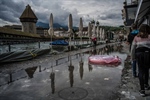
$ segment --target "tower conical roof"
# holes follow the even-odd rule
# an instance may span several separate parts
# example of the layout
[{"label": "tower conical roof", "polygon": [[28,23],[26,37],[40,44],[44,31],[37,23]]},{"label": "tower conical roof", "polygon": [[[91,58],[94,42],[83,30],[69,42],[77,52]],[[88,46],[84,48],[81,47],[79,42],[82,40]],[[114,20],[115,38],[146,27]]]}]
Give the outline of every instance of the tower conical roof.
[{"label": "tower conical roof", "polygon": [[37,20],[38,19],[31,8],[30,5],[27,5],[25,9],[20,17],[20,19],[32,19]]}]

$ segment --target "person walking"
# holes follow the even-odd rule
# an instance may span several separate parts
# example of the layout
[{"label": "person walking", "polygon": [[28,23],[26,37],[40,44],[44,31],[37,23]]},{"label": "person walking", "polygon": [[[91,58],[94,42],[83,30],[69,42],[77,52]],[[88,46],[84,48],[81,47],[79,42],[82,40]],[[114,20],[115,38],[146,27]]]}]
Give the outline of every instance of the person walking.
[{"label": "person walking", "polygon": [[141,96],[146,96],[145,91],[146,90],[150,89],[148,82],[149,76],[150,60],[150,27],[148,25],[144,24],[143,23],[139,29],[139,32],[137,36],[135,36],[133,42],[132,41],[131,52],[131,57],[132,61],[137,60],[139,77],[140,88],[139,92]]},{"label": "person walking", "polygon": [[92,36],[92,41],[95,47],[97,44],[97,39],[95,35]]},{"label": "person walking", "polygon": [[[131,31],[132,29],[131,33],[129,33],[128,37],[128,41],[127,41],[130,46],[129,49],[130,52],[131,50],[131,48],[132,42],[134,38],[139,32],[138,28],[137,30],[137,25],[136,24],[132,24],[131,27]],[[132,63],[132,65],[133,77],[137,77],[138,76],[137,73],[136,60],[133,60]]]}]

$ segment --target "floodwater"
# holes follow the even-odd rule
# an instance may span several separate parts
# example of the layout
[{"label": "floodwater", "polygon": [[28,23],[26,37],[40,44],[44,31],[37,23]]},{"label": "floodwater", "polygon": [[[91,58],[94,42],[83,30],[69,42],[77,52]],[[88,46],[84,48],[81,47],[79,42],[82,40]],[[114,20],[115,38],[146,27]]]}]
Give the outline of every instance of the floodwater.
[{"label": "floodwater", "polygon": [[[58,55],[46,56],[44,57],[22,62],[2,65],[0,69],[0,100],[115,100],[118,98],[117,95],[117,90],[119,85],[121,81],[121,73],[124,66],[124,59],[125,61],[127,55],[125,53],[121,52],[122,48],[120,44],[114,45],[105,45],[97,46],[95,49],[94,47],[77,51],[68,52]],[[122,61],[120,65],[113,67],[115,66],[94,65],[90,65],[88,62],[88,57],[91,55],[96,55],[94,54],[107,55],[116,55],[120,57]]]}]

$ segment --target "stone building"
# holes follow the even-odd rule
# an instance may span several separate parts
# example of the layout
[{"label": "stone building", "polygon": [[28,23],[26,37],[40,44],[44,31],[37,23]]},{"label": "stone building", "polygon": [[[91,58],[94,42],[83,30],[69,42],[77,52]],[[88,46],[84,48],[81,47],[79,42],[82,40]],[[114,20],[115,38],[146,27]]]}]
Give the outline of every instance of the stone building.
[{"label": "stone building", "polygon": [[36,33],[36,23],[38,19],[29,5],[28,4],[20,17],[20,20],[22,24],[22,30],[23,32],[32,33]]}]

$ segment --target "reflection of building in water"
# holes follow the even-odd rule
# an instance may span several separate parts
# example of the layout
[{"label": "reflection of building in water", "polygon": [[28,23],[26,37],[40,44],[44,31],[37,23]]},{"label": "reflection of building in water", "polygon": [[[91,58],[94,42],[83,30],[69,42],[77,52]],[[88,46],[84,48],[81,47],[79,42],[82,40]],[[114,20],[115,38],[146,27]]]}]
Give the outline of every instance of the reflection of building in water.
[{"label": "reflection of building in water", "polygon": [[102,51],[102,55],[105,54],[105,48],[101,48],[104,49]]},{"label": "reflection of building in water", "polygon": [[120,43],[118,46],[118,51],[121,52],[123,47]]},{"label": "reflection of building in water", "polygon": [[69,72],[70,85],[72,87],[73,87],[74,79],[73,80],[74,75],[73,77],[74,66],[71,65],[67,67],[70,67],[68,68]]},{"label": "reflection of building in water", "polygon": [[92,53],[92,49],[89,50],[89,54],[91,57]]},{"label": "reflection of building in water", "polygon": [[117,45],[114,45],[113,49],[115,50],[113,51],[118,51],[118,49]]},{"label": "reflection of building in water", "polygon": [[92,51],[92,55],[96,55],[97,54],[96,47],[93,47]]},{"label": "reflection of building in water", "polygon": [[111,52],[114,52],[114,45],[112,45],[111,48]]},{"label": "reflection of building in water", "polygon": [[29,78],[33,78],[34,72],[36,71],[37,67],[36,65],[35,67],[33,67],[25,69],[26,73],[27,73]]},{"label": "reflection of building in water", "polygon": [[112,46],[110,45],[106,45],[104,48],[105,53],[109,54],[114,51],[113,44]]},{"label": "reflection of building in water", "polygon": [[92,71],[93,69],[92,65],[88,64],[89,71]]},{"label": "reflection of building in water", "polygon": [[85,64],[81,61],[80,60],[79,65],[80,66],[79,70],[81,81],[83,77],[84,68],[83,70],[83,64]]},{"label": "reflection of building in water", "polygon": [[100,55],[101,51],[101,49],[99,47],[97,50],[97,54]]},{"label": "reflection of building in water", "polygon": [[105,51],[109,56],[109,46],[107,44],[105,47]]},{"label": "reflection of building in water", "polygon": [[56,93],[55,92],[55,73],[53,71],[50,75],[51,83],[52,94]]},{"label": "reflection of building in water", "polygon": [[99,50],[99,54],[102,55],[103,53],[103,48],[100,48]]},{"label": "reflection of building in water", "polygon": [[118,45],[114,45],[113,48],[114,51],[119,51],[120,52],[121,51],[123,46],[120,44],[116,44]]},{"label": "reflection of building in water", "polygon": [[109,51],[110,53],[114,51],[113,49],[113,45],[112,45],[110,46],[109,47]]}]

